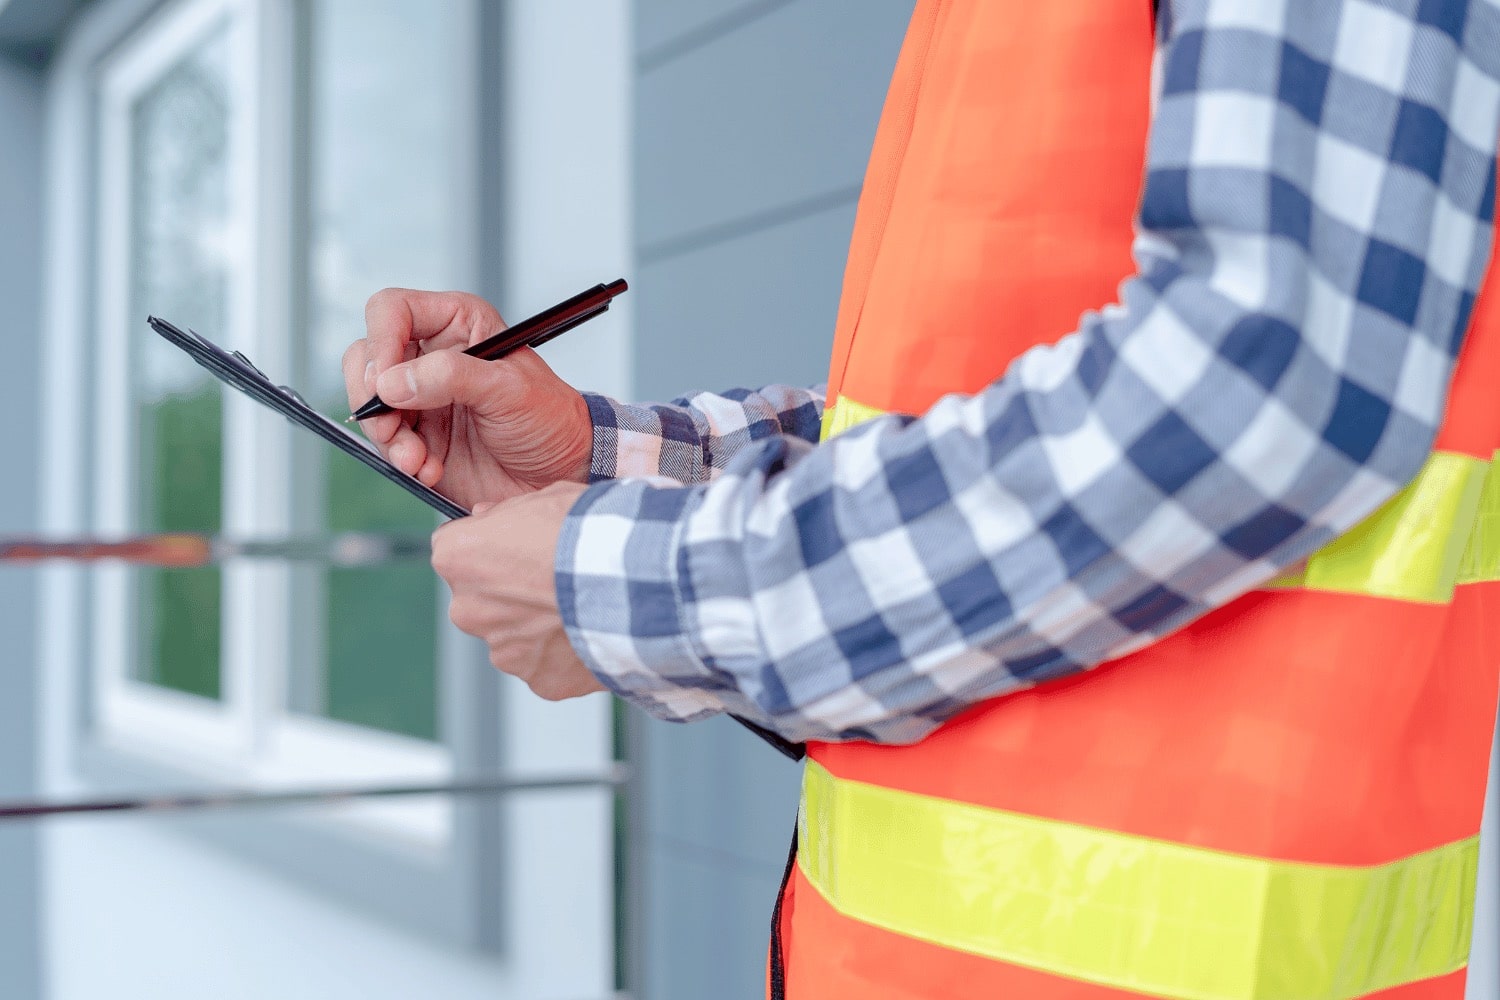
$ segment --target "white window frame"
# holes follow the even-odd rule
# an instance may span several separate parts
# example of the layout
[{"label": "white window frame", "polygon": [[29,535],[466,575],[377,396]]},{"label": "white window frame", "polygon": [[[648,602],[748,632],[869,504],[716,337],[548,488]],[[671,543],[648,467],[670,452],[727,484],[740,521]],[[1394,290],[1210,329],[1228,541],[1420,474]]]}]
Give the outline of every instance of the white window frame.
[{"label": "white window frame", "polygon": [[[131,439],[130,354],[133,338],[143,336],[129,300],[130,237],[131,108],[140,95],[212,33],[227,29],[233,114],[231,123],[228,329],[203,332],[273,372],[290,370],[293,348],[288,325],[287,226],[275,216],[289,207],[288,189],[265,177],[283,155],[290,105],[275,98],[290,89],[291,20],[278,0],[177,0],[134,34],[101,67],[99,81],[100,162],[98,224],[94,530],[102,536],[121,536],[132,530],[136,442]],[[95,723],[102,743],[172,762],[191,760],[202,775],[254,787],[343,783],[432,783],[453,777],[452,756],[443,745],[286,710],[287,668],[294,660],[290,642],[291,572],[283,563],[243,562],[222,566],[221,699],[214,702],[141,681],[133,673],[131,572],[124,566],[103,566],[95,573],[91,635]],[[265,469],[292,469],[290,427],[249,400],[227,389],[224,393],[224,533],[231,537],[284,537],[291,526],[291,475],[265,475]],[[337,820],[435,852],[445,848],[454,829],[451,801],[433,798],[406,802],[374,801],[349,804]]]},{"label": "white window frame", "polygon": [[[131,253],[129,212],[131,157],[130,117],[132,104],[149,86],[213,32],[227,31],[230,56],[228,71],[236,104],[229,162],[241,168],[255,135],[243,125],[254,109],[237,104],[254,89],[247,77],[254,73],[250,24],[254,7],[238,0],[197,0],[174,9],[121,48],[101,70],[97,299],[99,304],[95,383],[95,530],[106,536],[124,536],[132,530],[132,484],[137,446],[131,433],[131,344],[141,335],[130,314],[129,287]],[[168,745],[188,741],[222,759],[247,751],[251,724],[249,692],[253,666],[244,656],[232,656],[220,665],[223,699],[216,704],[132,680],[131,575],[125,566],[105,566],[95,576],[93,650],[96,719],[102,732],[129,737],[157,733]],[[254,298],[244,252],[251,237],[244,224],[253,214],[253,179],[242,169],[230,178],[231,236],[226,247],[230,276],[227,311],[238,327],[219,334],[235,344],[247,341],[255,323],[239,323],[241,304]],[[225,608],[245,603],[247,579],[230,569],[224,578]],[[225,648],[233,647],[233,623],[240,615],[224,614]]]},{"label": "white window frame", "polygon": [[[598,787],[509,796],[452,799],[452,834],[440,851],[374,829],[358,804],[197,817],[186,825],[151,817],[151,825],[204,839],[314,890],[431,937],[496,953],[503,995],[600,997],[614,978],[614,792]],[[630,7],[624,0],[595,0],[582,24],[571,4],[475,2],[475,65],[445,68],[468,75],[462,93],[473,94],[474,148],[453,152],[463,183],[478,193],[471,231],[454,238],[474,250],[475,273],[461,284],[509,307],[539,306],[608,276],[631,275],[629,158],[633,68]],[[95,0],[69,25],[50,64],[48,85],[45,292],[41,434],[41,528],[55,537],[75,537],[93,531],[94,438],[93,358],[98,314],[99,83],[110,60],[143,27],[199,0]],[[38,625],[45,792],[60,796],[216,787],[246,780],[210,756],[148,742],[139,728],[110,734],[99,726],[93,659],[93,568],[54,563],[43,570]],[[601,696],[558,704],[542,702],[489,668],[483,645],[445,629],[439,655],[439,727],[459,780],[502,773],[517,778],[607,771],[613,758],[610,702]],[[619,302],[606,317],[544,351],[564,379],[613,395],[628,396],[632,302]],[[268,208],[290,203],[292,157],[279,115],[291,106],[291,95],[269,85],[291,73],[263,80],[259,102],[280,112],[260,115],[258,196]],[[255,261],[263,324],[287,321],[266,305],[289,303],[291,218],[260,212],[264,234]],[[352,728],[313,719],[310,729],[286,733],[264,760],[290,759],[301,769],[312,758],[340,768],[339,748],[316,742],[323,735],[368,764],[377,748],[348,740]],[[298,0],[239,0],[256,9],[261,63],[284,59]],[[280,357],[251,355],[271,375],[288,369]],[[251,694],[280,704],[281,693],[261,684]],[[557,121],[591,121],[594,128],[558,131]],[[277,744],[251,726],[248,740]]]}]

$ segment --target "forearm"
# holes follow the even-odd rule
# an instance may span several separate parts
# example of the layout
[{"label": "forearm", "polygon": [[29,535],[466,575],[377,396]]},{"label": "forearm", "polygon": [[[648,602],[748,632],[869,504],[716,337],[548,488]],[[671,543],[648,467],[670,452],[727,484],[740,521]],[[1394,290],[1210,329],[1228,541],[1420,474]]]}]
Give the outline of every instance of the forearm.
[{"label": "forearm", "polygon": [[584,394],[595,431],[590,476],[592,482],[639,476],[664,476],[684,484],[706,482],[717,476],[739,450],[755,442],[781,435],[816,442],[823,410],[823,390],[779,385],[753,390],[730,390],[721,394],[701,393],[665,404],[623,404],[603,396]]}]

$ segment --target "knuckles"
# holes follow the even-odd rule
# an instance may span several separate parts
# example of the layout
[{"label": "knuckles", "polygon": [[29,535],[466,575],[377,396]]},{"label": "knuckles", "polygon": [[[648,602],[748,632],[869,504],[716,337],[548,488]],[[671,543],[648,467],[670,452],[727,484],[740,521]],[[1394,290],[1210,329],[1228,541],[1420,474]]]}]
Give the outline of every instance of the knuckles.
[{"label": "knuckles", "polygon": [[419,366],[422,372],[421,377],[439,384],[452,384],[460,374],[458,358],[460,352],[444,350],[424,356]]},{"label": "knuckles", "polygon": [[546,672],[536,670],[534,664],[529,663],[524,656],[518,656],[515,651],[504,645],[497,645],[490,643],[488,659],[494,668],[523,682],[535,693],[539,684],[545,684],[548,676]]},{"label": "knuckles", "polygon": [[553,673],[549,672],[528,681],[528,685],[534,694],[545,701],[556,702],[568,699],[574,693]]},{"label": "knuckles", "polygon": [[452,585],[462,568],[461,558],[463,546],[456,536],[460,529],[460,525],[450,523],[433,534],[430,545],[430,560],[435,572],[446,580]]},{"label": "knuckles", "polygon": [[475,634],[481,630],[481,622],[477,603],[461,596],[455,596],[450,603],[448,613],[449,619],[453,625],[462,631],[469,634]]},{"label": "knuckles", "polygon": [[365,315],[368,323],[372,318],[384,312],[393,304],[400,301],[406,293],[404,289],[393,287],[386,287],[372,294],[367,301],[365,307]]}]

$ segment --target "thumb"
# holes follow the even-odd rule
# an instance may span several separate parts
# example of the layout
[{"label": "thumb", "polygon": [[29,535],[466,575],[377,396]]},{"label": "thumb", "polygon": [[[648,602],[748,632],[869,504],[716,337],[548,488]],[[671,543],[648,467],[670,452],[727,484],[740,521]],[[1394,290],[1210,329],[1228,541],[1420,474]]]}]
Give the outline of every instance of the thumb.
[{"label": "thumb", "polygon": [[498,502],[494,501],[482,501],[472,506],[471,515],[476,516],[481,515],[498,506]]},{"label": "thumb", "polygon": [[375,387],[380,398],[390,406],[407,410],[427,410],[456,404],[478,409],[493,409],[499,401],[497,384],[500,366],[453,350],[443,350],[392,367],[381,374]]}]

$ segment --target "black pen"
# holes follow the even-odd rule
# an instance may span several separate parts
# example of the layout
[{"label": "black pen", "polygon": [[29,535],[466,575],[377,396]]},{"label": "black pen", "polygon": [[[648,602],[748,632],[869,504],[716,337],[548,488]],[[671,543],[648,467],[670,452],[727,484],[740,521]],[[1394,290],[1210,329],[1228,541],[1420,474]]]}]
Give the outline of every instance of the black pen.
[{"label": "black pen", "polygon": [[[466,349],[463,353],[484,360],[496,360],[524,346],[534,348],[607,311],[613,298],[627,290],[628,284],[623,278],[607,284],[599,284],[510,327]],[[345,423],[357,421],[396,411],[376,395],[352,413]]]}]

